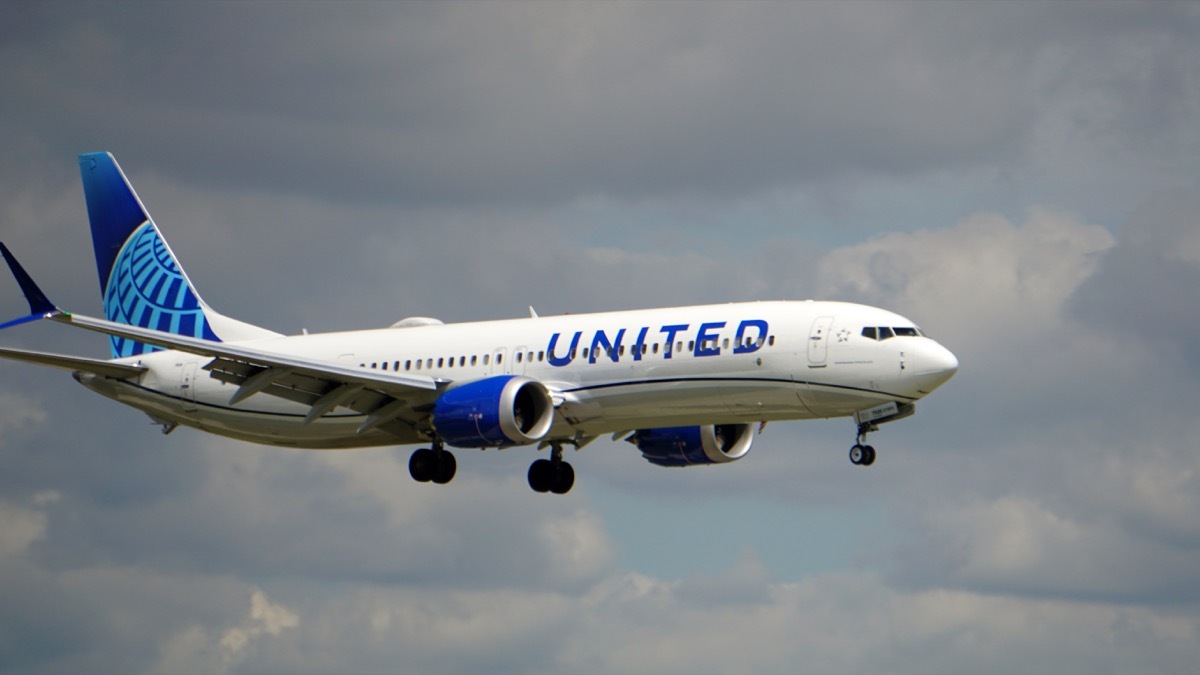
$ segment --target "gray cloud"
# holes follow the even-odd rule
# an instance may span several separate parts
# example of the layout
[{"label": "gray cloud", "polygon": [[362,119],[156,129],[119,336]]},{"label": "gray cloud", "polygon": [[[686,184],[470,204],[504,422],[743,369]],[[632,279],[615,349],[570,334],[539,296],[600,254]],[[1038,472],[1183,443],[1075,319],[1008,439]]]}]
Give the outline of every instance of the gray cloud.
[{"label": "gray cloud", "polygon": [[136,8],[121,3],[80,7],[53,5],[32,17],[39,29],[6,40],[8,97],[34,96],[46,106],[7,106],[9,124],[21,124],[63,154],[119,146],[125,156],[205,185],[248,185],[355,200],[445,203],[563,200],[597,192],[635,198],[667,193],[737,194],[853,173],[909,174],[975,166],[1014,168],[1040,143],[1039,109],[1058,138],[1071,138],[1067,153],[1101,135],[1123,154],[1151,144],[1170,155],[1199,103],[1189,92],[1197,52],[1187,39],[1198,18],[1188,5],[1104,6],[1082,15],[1053,8],[944,8],[932,13],[917,5],[691,7],[639,5],[375,6],[348,13],[331,5],[310,5],[284,13],[243,5]]},{"label": "gray cloud", "polygon": [[[443,490],[408,480],[405,448],[322,454],[254,447],[180,430],[165,438],[141,414],[92,397],[63,374],[0,362],[0,637],[0,663],[18,671],[784,671],[1187,671],[1194,661],[1198,626],[1195,432],[1197,207],[1186,185],[1196,173],[1197,8],[1177,3],[925,5],[896,3],[829,5],[461,4],[261,6],[40,3],[8,6],[0,30],[0,124],[10,144],[0,166],[0,233],[56,301],[94,312],[98,297],[74,155],[83,150],[113,150],[208,301],[229,314],[287,331],[379,326],[414,313],[456,320],[622,308],[763,298],[835,297],[878,304],[910,316],[960,355],[963,371],[908,419],[873,435],[881,460],[871,471],[853,470],[844,456],[854,430],[846,420],[769,425],[746,461],[707,470],[661,471],[625,445],[601,440],[573,458],[581,479],[569,497],[555,501],[531,493],[523,482],[531,451],[459,452],[460,476]],[[6,330],[3,344],[99,356],[103,343],[52,325]],[[26,308],[13,285],[0,295],[0,311],[15,317]]]}]

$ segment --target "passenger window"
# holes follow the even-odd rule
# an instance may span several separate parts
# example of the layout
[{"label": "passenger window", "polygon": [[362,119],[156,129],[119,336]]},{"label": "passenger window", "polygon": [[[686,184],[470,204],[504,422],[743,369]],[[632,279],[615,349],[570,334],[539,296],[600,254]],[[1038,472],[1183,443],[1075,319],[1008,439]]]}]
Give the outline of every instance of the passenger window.
[{"label": "passenger window", "polygon": [[518,357],[516,359],[518,363],[522,363],[523,361],[523,357],[524,353],[518,352],[516,356]]},{"label": "passenger window", "polygon": [[680,352],[684,351],[683,350],[683,342],[681,341],[677,341],[675,351]]},{"label": "passenger window", "polygon": [[544,351],[540,351],[539,350],[537,359],[539,363],[540,362],[544,361]]},{"label": "passenger window", "polygon": [[587,359],[588,357],[588,348],[584,348],[582,351],[582,358]]},{"label": "passenger window", "polygon": [[775,337],[776,336],[773,335],[769,336],[768,341],[769,346],[774,346],[775,344]]},{"label": "passenger window", "polygon": [[426,368],[428,369],[432,369],[433,367],[433,360],[434,359],[430,358],[426,360]]},{"label": "passenger window", "polygon": [[421,370],[422,368],[422,361],[417,359],[416,364],[416,370]]},{"label": "passenger window", "polygon": [[498,365],[502,364],[503,354],[497,354],[496,363]]},{"label": "passenger window", "polygon": [[406,372],[411,370],[412,362],[411,360],[406,360],[405,364],[405,368]]},{"label": "passenger window", "polygon": [[489,355],[485,354],[483,357],[483,365],[489,365]]},{"label": "passenger window", "polygon": [[530,351],[527,355],[527,361],[529,362],[533,362],[534,357],[534,353]]}]

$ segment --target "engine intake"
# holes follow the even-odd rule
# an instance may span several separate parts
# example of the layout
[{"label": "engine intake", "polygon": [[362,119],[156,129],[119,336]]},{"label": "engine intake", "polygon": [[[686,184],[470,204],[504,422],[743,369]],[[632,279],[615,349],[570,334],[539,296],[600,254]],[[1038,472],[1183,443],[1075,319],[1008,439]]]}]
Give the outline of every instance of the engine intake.
[{"label": "engine intake", "polygon": [[553,400],[543,384],[528,377],[504,375],[463,383],[445,391],[435,404],[432,416],[432,424],[440,439],[447,444],[455,447],[474,448],[498,447],[530,444],[539,441],[548,432],[553,421]]},{"label": "engine intake", "polygon": [[753,437],[751,424],[727,424],[638,430],[627,440],[637,446],[647,461],[660,466],[676,467],[703,464],[718,464],[732,462],[745,456],[751,445]]}]

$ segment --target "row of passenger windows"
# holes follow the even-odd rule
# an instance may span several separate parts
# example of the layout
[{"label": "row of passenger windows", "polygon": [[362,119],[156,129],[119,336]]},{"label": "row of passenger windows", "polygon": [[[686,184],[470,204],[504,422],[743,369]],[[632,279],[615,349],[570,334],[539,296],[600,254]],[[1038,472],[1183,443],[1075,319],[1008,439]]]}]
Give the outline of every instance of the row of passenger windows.
[{"label": "row of passenger windows", "polygon": [[862,330],[862,335],[867,338],[875,340],[885,340],[897,336],[924,336],[924,334],[918,327],[864,327]]},{"label": "row of passenger windows", "polygon": [[[375,369],[398,371],[428,370],[435,368],[451,368],[481,365],[486,366],[491,365],[491,354],[469,356],[444,357],[387,362],[360,363],[359,367]],[[545,351],[522,351],[515,354],[516,363],[540,363],[545,361]],[[757,340],[747,337],[741,345],[745,347],[769,345],[775,346],[775,336],[771,335],[765,341],[760,336]],[[674,346],[670,343],[661,345],[661,353],[684,352],[684,341],[678,341]],[[660,343],[641,345],[641,351],[643,355],[660,353]],[[572,361],[581,353],[583,359],[588,359],[590,354],[589,347],[581,350],[572,349],[569,356]],[[701,346],[702,349],[717,349],[718,340],[713,339],[704,341]],[[597,356],[602,353],[609,358],[613,358],[614,348],[596,349]],[[617,359],[626,355],[626,348],[623,344],[617,350]],[[498,353],[495,357],[495,365],[502,365],[503,355]],[[687,341],[687,351],[692,352],[695,348],[695,341]],[[730,345],[730,340],[726,337],[722,343],[727,350]],[[633,354],[633,347],[628,352]]]}]

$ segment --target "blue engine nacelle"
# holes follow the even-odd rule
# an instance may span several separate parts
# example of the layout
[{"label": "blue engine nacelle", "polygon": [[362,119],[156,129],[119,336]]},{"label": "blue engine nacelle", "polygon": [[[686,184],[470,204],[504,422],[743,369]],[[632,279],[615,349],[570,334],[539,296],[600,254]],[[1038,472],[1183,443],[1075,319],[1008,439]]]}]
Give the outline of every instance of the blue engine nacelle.
[{"label": "blue engine nacelle", "polygon": [[706,464],[717,464],[730,462],[741,458],[749,451],[753,437],[751,424],[724,424],[639,430],[627,439],[641,450],[644,458],[653,464],[672,467]]},{"label": "blue engine nacelle", "polygon": [[432,414],[432,424],[439,438],[449,446],[479,448],[530,444],[539,441],[549,430],[553,420],[554,408],[550,394],[540,382],[524,376],[503,375],[464,383],[447,390],[436,402]]}]

